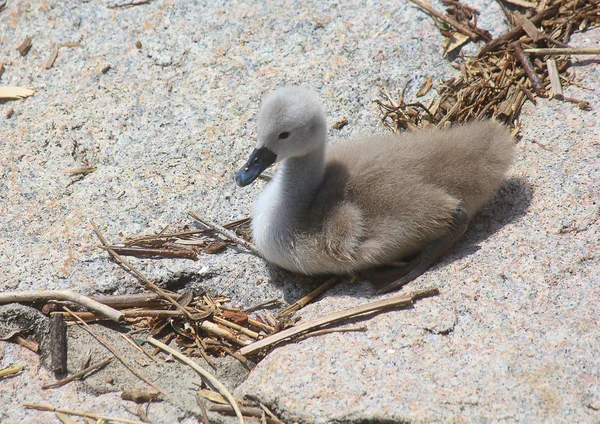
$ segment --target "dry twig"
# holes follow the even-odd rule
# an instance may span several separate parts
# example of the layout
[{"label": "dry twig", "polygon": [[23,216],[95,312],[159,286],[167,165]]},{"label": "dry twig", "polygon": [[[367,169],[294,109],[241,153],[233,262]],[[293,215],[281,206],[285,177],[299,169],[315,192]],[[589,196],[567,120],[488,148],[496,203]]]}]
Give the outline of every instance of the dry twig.
[{"label": "dry twig", "polygon": [[75,421],[70,419],[68,415],[65,414],[60,412],[56,412],[55,414],[58,419],[64,424],[79,424]]},{"label": "dry twig", "polygon": [[537,55],[595,55],[600,55],[600,48],[529,48],[523,50],[526,53]]},{"label": "dry twig", "polygon": [[542,83],[535,71],[533,65],[528,57],[517,43],[510,44],[516,56],[523,66],[524,70],[528,77],[531,82],[533,88],[538,96],[542,96]]},{"label": "dry twig", "polygon": [[39,344],[33,340],[20,336],[22,335],[16,334],[9,340],[35,353],[39,353]]},{"label": "dry twig", "polygon": [[196,363],[176,350],[151,337],[147,339],[148,342],[170,354],[191,367],[203,377],[212,385],[227,399],[234,410],[237,417],[238,417],[240,424],[245,422],[235,399],[223,384],[215,377]]},{"label": "dry twig", "polygon": [[[523,34],[524,32],[523,26],[519,25],[506,33],[487,43],[478,53],[478,57],[482,58],[485,54],[496,51],[506,44],[515,40]],[[558,6],[543,10],[529,20],[535,25],[539,25],[544,20],[554,15],[559,11]]]},{"label": "dry twig", "polygon": [[481,39],[481,35],[476,33],[469,28],[461,24],[454,19],[444,14],[439,12],[431,7],[417,0],[409,0],[413,3],[433,16],[445,22],[453,27],[462,34],[466,35],[474,41]]},{"label": "dry twig", "polygon": [[33,291],[11,292],[0,293],[0,304],[13,303],[15,302],[20,303],[25,302],[29,303],[55,301],[68,301],[79,305],[98,314],[119,323],[124,318],[122,313],[108,306],[102,304],[87,297],[69,290],[49,291]]},{"label": "dry twig", "polygon": [[557,66],[555,59],[549,59],[546,61],[548,74],[550,80],[553,96],[558,99],[563,99],[564,97],[562,86],[560,80],[559,72]]},{"label": "dry twig", "polygon": [[56,374],[63,374],[67,372],[67,328],[61,315],[52,316],[50,323],[51,349],[51,357],[52,371]]},{"label": "dry twig", "polygon": [[254,245],[239,237],[233,232],[219,225],[205,219],[202,219],[192,212],[190,210],[188,213],[191,217],[205,226],[213,230],[222,235],[226,238],[235,243],[250,251],[256,255],[260,257],[260,253]]},{"label": "dry twig", "polygon": [[190,319],[194,319],[193,315],[186,309],[182,306],[171,296],[147,278],[125,259],[118,254],[113,250],[108,242],[104,237],[95,223],[90,221],[94,231],[102,243],[105,249],[122,264],[128,268],[140,279],[163,298],[170,302],[186,315]]},{"label": "dry twig", "polygon": [[17,364],[19,365],[14,365],[4,368],[0,370],[0,379],[2,379],[6,377],[10,377],[15,375],[21,371],[24,367],[24,365],[22,364]]},{"label": "dry twig", "polygon": [[50,69],[53,65],[58,55],[58,46],[55,46],[52,52],[44,66],[45,69]]},{"label": "dry twig", "polygon": [[85,167],[81,168],[77,168],[73,169],[67,171],[67,174],[71,176],[80,175],[85,175],[91,173],[96,172],[97,168],[98,167]]},{"label": "dry twig", "polygon": [[117,3],[106,6],[110,9],[120,8],[122,7],[135,6],[149,3],[149,0],[126,0],[126,1],[119,3]]},{"label": "dry twig", "polygon": [[66,307],[63,308],[80,322],[90,333],[94,337],[112,353],[125,367],[137,377],[141,380],[145,382],[159,392],[164,394],[164,392],[132,366],[128,364],[120,353],[107,341],[92,329],[86,322],[82,320]]},{"label": "dry twig", "polygon": [[113,357],[109,357],[104,360],[90,366],[78,372],[60,380],[54,383],[48,384],[41,387],[45,390],[48,389],[62,387],[70,382],[81,378],[87,374],[91,372],[102,368],[107,365],[112,361]]},{"label": "dry twig", "polygon": [[328,329],[318,330],[310,332],[297,338],[297,341],[305,340],[306,339],[312,337],[328,334],[340,332],[362,332],[367,331],[367,326],[355,326],[353,327],[336,328]]},{"label": "dry twig", "polygon": [[[265,413],[261,408],[251,407],[240,407],[240,410],[243,416],[254,418],[261,418]],[[210,411],[225,414],[233,414],[234,410],[228,405],[210,405],[209,408]],[[275,420],[269,417],[265,420],[269,424],[279,424],[282,422],[279,420]]]},{"label": "dry twig", "polygon": [[131,247],[111,246],[111,249],[120,255],[127,256],[159,258],[169,258],[190,259],[195,260],[199,256],[196,252],[190,249],[180,248],[139,247]]},{"label": "dry twig", "polygon": [[[157,293],[153,292],[142,293],[119,295],[101,295],[92,297],[93,300],[116,309],[135,308],[148,308],[159,305],[168,305],[169,303]],[[182,296],[176,293],[171,293],[171,297],[175,300],[179,301]]]},{"label": "dry twig", "polygon": [[21,55],[22,56],[26,56],[29,51],[32,45],[32,41],[31,38],[27,37],[17,48],[17,49]]},{"label": "dry twig", "polygon": [[22,406],[26,408],[34,409],[44,411],[48,411],[52,412],[61,413],[89,418],[111,422],[111,421],[124,423],[127,424],[145,424],[144,422],[115,417],[107,416],[99,414],[85,412],[56,407],[51,406],[28,403],[23,403]]},{"label": "dry twig", "polygon": [[278,318],[283,318],[290,315],[294,313],[305,306],[312,301],[312,300],[320,295],[330,288],[336,285],[340,280],[340,276],[334,276],[326,281],[314,290],[309,293],[289,306],[279,313]]},{"label": "dry twig", "polygon": [[439,290],[436,288],[431,288],[409,294],[395,296],[338,312],[332,313],[325,316],[313,319],[267,337],[241,349],[239,353],[245,356],[253,354],[264,348],[278,343],[284,340],[289,339],[312,330],[350,318],[369,313],[380,311],[394,307],[402,307],[410,305],[418,298],[426,297],[438,294]]}]

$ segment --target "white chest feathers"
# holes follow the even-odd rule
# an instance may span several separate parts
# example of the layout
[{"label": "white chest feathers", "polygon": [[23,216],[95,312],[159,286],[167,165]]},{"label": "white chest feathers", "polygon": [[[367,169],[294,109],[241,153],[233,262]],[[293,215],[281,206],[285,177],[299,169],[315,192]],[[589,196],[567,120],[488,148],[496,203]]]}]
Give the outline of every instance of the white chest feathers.
[{"label": "white chest feathers", "polygon": [[286,197],[282,195],[282,181],[276,176],[274,180],[269,184],[259,196],[256,201],[252,218],[252,228],[254,243],[265,259],[287,269],[299,271],[298,265],[293,256],[290,254],[293,249],[293,239],[292,234],[294,222],[292,211],[289,210],[289,205],[286,205]]}]

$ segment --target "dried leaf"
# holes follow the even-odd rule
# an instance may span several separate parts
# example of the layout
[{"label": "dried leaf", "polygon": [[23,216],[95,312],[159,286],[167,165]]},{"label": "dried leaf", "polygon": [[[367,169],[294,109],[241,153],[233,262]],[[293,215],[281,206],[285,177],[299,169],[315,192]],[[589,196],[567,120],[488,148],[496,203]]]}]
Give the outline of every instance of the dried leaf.
[{"label": "dried leaf", "polygon": [[224,311],[223,312],[223,317],[238,325],[247,325],[248,319],[248,314],[242,311],[230,311],[226,310]]},{"label": "dried leaf", "polygon": [[187,290],[182,293],[180,299],[179,297],[178,302],[181,306],[185,307],[188,306],[193,299],[193,293],[191,290]]},{"label": "dried leaf", "polygon": [[220,252],[224,250],[230,243],[226,242],[216,241],[210,243],[202,249],[203,253],[210,254],[215,254]]},{"label": "dried leaf", "polygon": [[446,54],[448,54],[453,51],[460,47],[470,40],[470,37],[461,33],[455,32],[451,37],[446,39],[442,42],[442,46]]},{"label": "dried leaf", "polygon": [[215,392],[211,390],[202,389],[198,389],[197,392],[198,395],[210,401],[221,404],[228,404],[227,400],[219,393]]}]

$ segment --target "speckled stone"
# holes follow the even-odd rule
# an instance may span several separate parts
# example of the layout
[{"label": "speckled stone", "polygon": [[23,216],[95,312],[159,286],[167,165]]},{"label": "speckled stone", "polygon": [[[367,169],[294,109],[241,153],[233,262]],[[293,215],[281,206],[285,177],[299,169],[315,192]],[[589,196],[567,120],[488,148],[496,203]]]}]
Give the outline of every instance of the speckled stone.
[{"label": "speckled stone", "polygon": [[[585,113],[569,102],[539,100],[537,108],[527,104],[522,119],[522,137],[517,147],[519,156],[514,170],[491,204],[485,207],[449,256],[406,288],[435,285],[440,287],[441,295],[416,302],[414,309],[386,313],[366,321],[368,332],[331,334],[280,347],[263,360],[239,389],[275,406],[289,419],[316,423],[359,422],[600,422],[600,362],[600,334],[599,323],[600,273],[600,124],[597,107]],[[592,105],[600,104],[600,68],[595,61],[579,57],[571,69],[577,80],[594,92],[572,86],[565,90],[567,95],[589,101]],[[306,319],[368,301],[338,290],[316,304],[308,306],[301,314]],[[600,29],[572,37],[574,47],[600,44]],[[353,292],[370,291],[367,287],[358,286]]]}]

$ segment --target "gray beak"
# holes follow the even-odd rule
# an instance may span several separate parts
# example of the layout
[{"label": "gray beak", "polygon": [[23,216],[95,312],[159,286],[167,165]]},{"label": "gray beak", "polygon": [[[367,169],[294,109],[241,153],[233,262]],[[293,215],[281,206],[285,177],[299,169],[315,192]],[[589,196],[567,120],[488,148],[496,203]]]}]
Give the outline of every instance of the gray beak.
[{"label": "gray beak", "polygon": [[266,169],[276,161],[276,154],[267,148],[263,147],[259,149],[254,149],[250,157],[242,169],[240,169],[236,175],[236,182],[238,186],[243,187],[250,184]]}]

